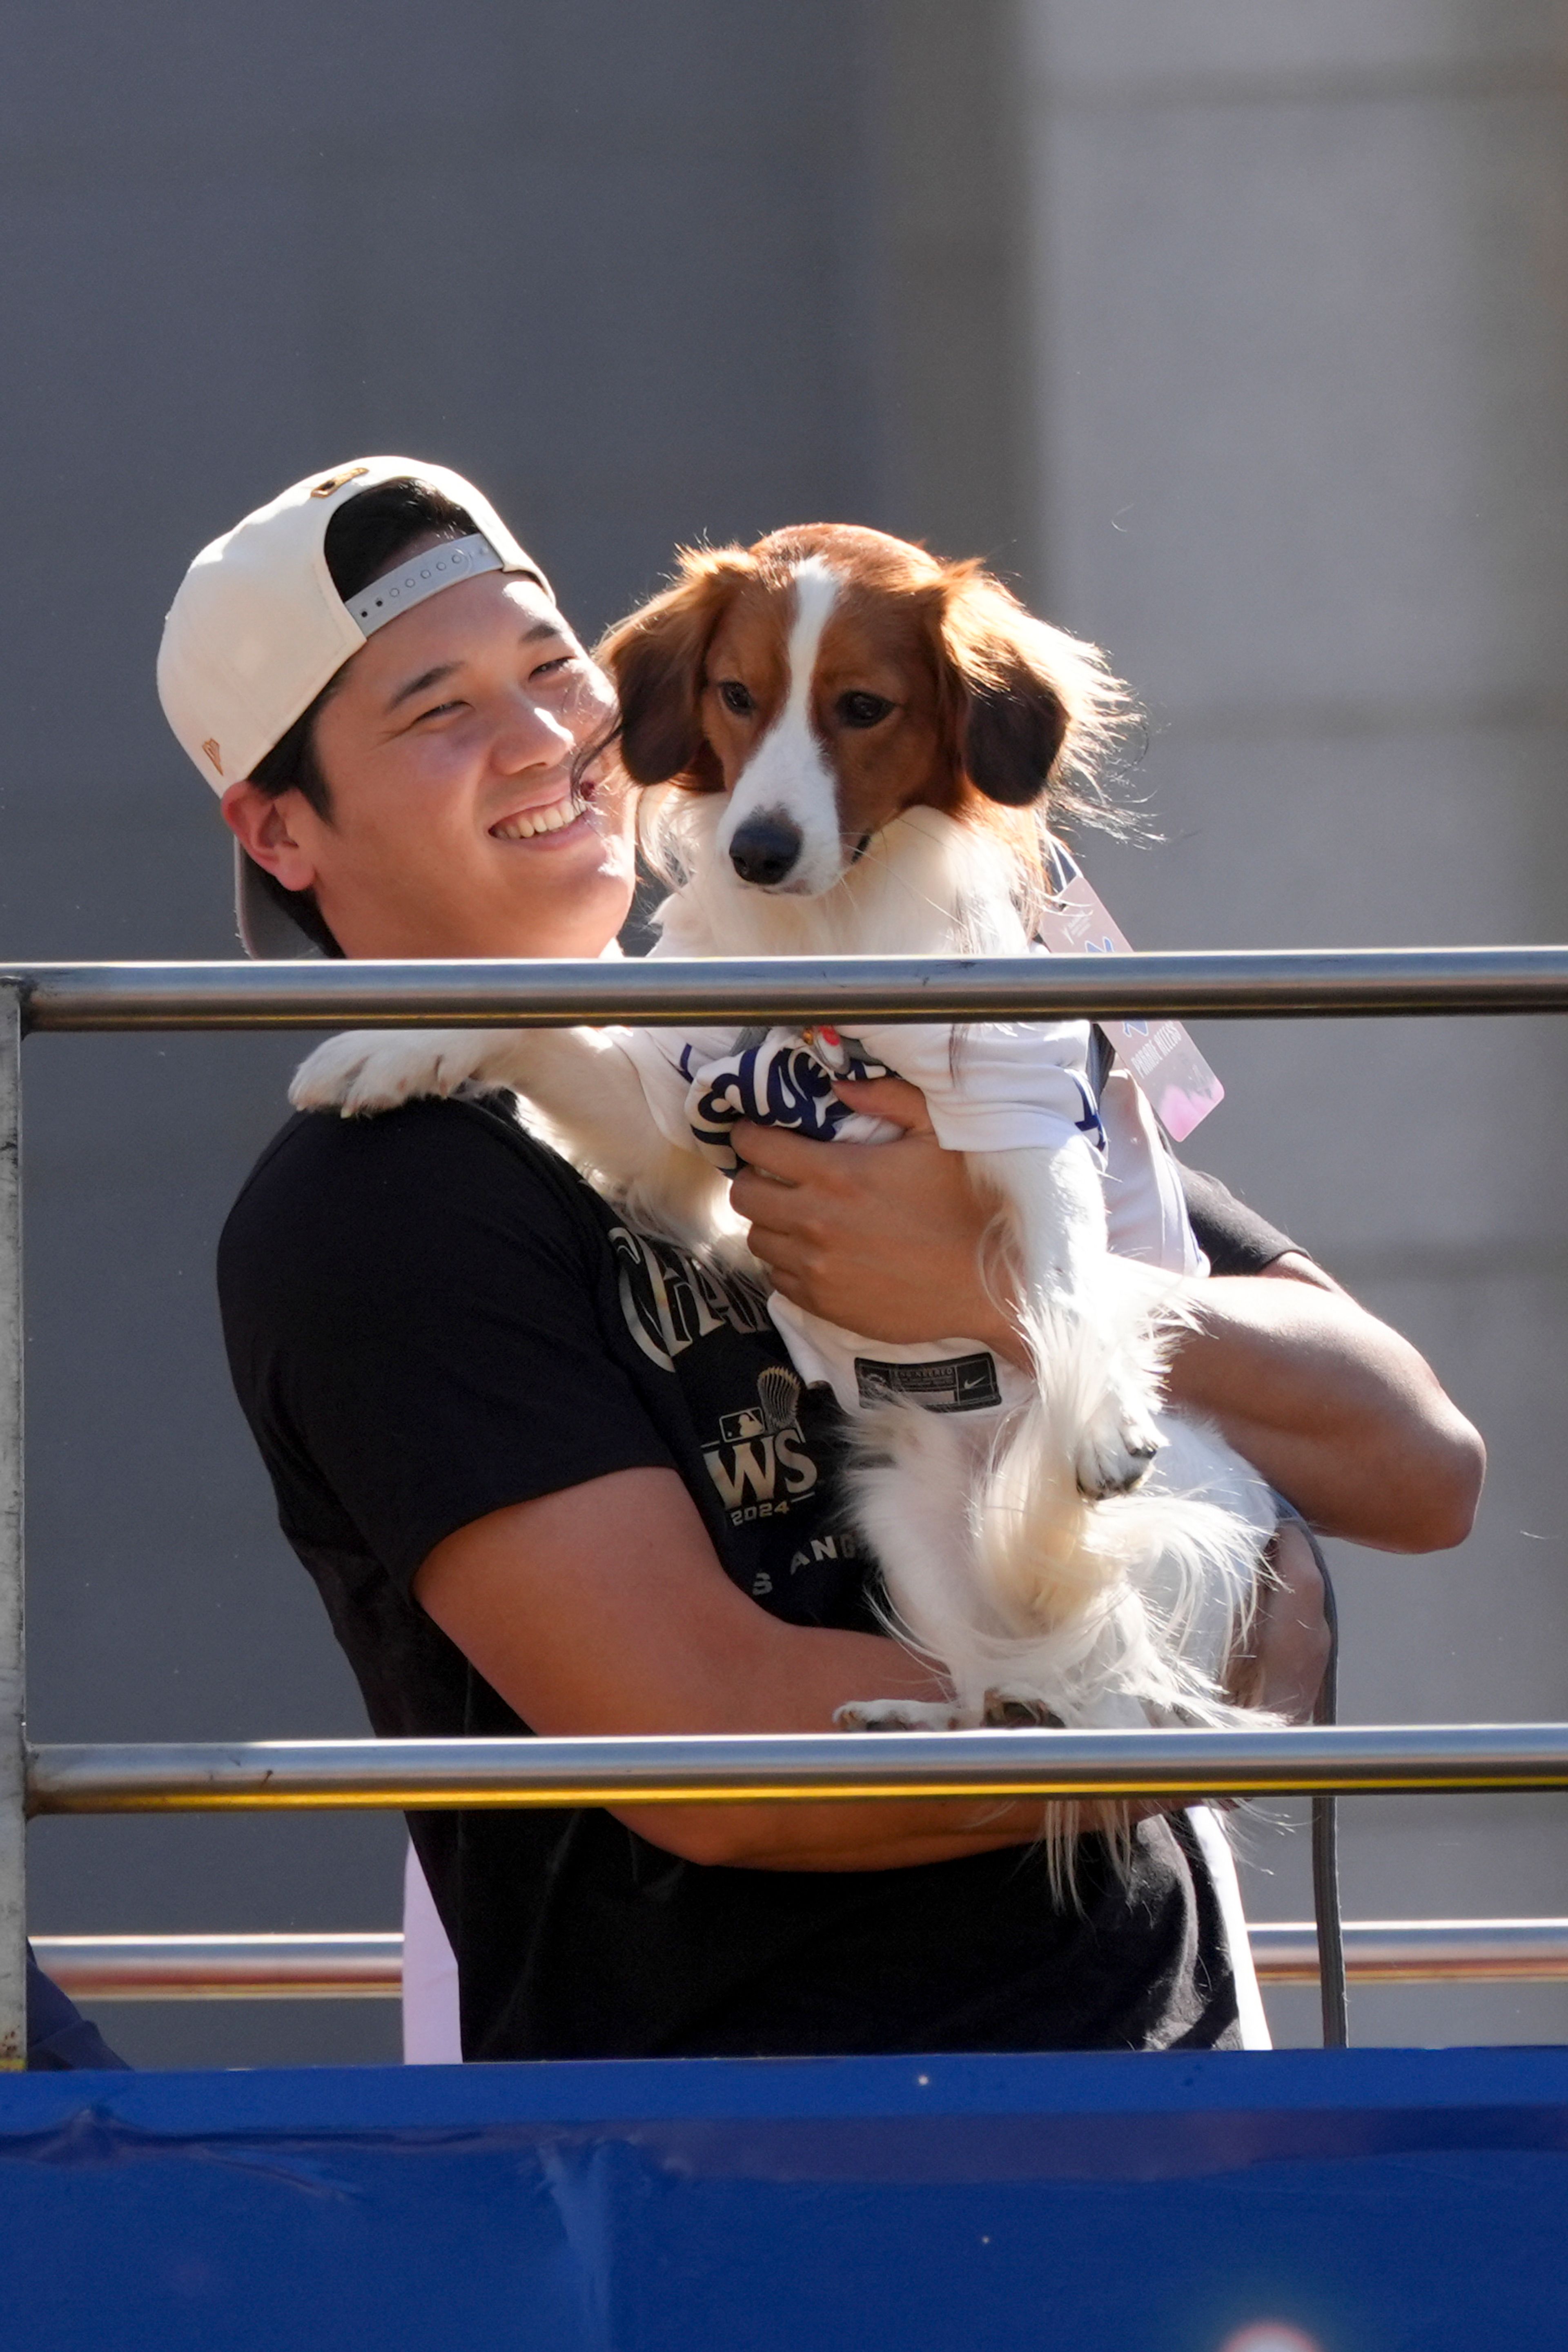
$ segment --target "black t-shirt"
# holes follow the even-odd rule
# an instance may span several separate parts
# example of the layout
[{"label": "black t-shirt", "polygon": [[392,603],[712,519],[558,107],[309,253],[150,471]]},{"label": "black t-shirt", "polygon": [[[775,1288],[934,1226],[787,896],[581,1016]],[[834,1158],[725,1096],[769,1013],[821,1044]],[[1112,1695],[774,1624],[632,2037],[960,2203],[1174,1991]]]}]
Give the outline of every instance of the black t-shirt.
[{"label": "black t-shirt", "polygon": [[1261,1273],[1285,1255],[1298,1252],[1299,1244],[1237,1198],[1212,1175],[1177,1164],[1189,1218],[1215,1276],[1248,1276]]},{"label": "black t-shirt", "polygon": [[[237,1391],[272,1475],[283,1531],[316,1582],[380,1737],[517,1735],[529,1729],[412,1600],[414,1574],[444,1537],[492,1511],[631,1466],[673,1466],[699,1504],[726,1573],[763,1609],[795,1624],[870,1629],[867,1568],[846,1526],[836,1473],[837,1411],[826,1391],[801,1391],[758,1293],[639,1234],[498,1105],[426,1102],[370,1121],[296,1117],[262,1156],[225,1228],[218,1273],[226,1333]],[[1237,2007],[1215,1899],[1184,1820],[1140,1826],[1129,1885],[1117,1881],[1100,1839],[1082,1841],[1077,1907],[1053,1902],[1041,1853],[1021,1848],[914,1868],[824,1874],[697,1865],[669,1855],[601,1809],[418,1813],[409,1825],[460,1967],[464,2050],[470,2059],[1234,2046]]]}]

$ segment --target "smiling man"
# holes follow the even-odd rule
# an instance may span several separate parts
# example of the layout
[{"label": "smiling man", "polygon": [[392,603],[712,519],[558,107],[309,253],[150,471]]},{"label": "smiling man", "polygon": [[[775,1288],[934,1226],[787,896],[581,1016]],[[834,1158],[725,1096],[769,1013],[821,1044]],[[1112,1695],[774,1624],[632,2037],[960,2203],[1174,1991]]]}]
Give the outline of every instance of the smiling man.
[{"label": "smiling man", "polygon": [[[824,1730],[864,1690],[936,1696],[931,1669],[879,1631],[871,1571],[845,1529],[832,1400],[798,1387],[759,1293],[626,1223],[498,1103],[426,1100],[370,1122],[296,1117],[262,1156],[225,1229],[219,1280],[233,1377],[273,1480],[284,1532],[317,1583],[382,1736]],[[465,2054],[476,2058],[1231,2045],[1238,2037],[1236,1979],[1211,1867],[1184,1817],[1142,1821],[1125,1874],[1096,1835],[1080,1841],[1076,1906],[1054,1898],[1037,1840],[1039,1806],[919,1801],[417,1814],[410,1828],[460,1967]],[[603,743],[611,698],[532,562],[477,490],[443,468],[380,457],[297,485],[198,556],[171,610],[159,671],[166,712],[237,836],[241,929],[251,950],[379,957],[595,956],[611,950],[634,883],[627,793]],[[1479,1445],[1417,1355],[1254,1221],[1237,1263],[1301,1279],[1207,1281],[1172,1377],[1303,1510],[1338,1530],[1410,1549],[1458,1539],[1475,1496]],[[737,1202],[785,1295],[879,1338],[989,1332],[999,1312],[981,1270],[985,1213],[897,1081],[875,1098],[908,1134],[858,1153],[744,1130]],[[1265,1606],[1263,1635],[1310,1692],[1318,1632],[1288,1580]]]},{"label": "smiling man", "polygon": [[[324,953],[388,957],[597,955],[624,917],[633,877],[626,814],[619,793],[591,814],[595,779],[572,784],[573,754],[614,712],[610,689],[555,608],[547,580],[477,491],[444,469],[386,457],[364,462],[285,494],[195,559],[170,616],[159,661],[160,688],[172,725],[223,796],[223,814],[237,836],[241,933],[255,951],[300,953],[305,935]],[[274,737],[277,711],[304,702],[281,737]]]}]

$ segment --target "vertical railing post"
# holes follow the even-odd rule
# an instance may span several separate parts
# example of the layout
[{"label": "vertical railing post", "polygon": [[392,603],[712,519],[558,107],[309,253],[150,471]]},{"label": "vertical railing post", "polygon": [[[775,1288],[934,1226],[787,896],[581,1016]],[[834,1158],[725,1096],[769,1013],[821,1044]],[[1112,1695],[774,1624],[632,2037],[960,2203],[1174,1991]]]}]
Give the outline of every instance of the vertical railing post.
[{"label": "vertical railing post", "polygon": [[23,1548],[23,1351],[21,1229],[20,1105],[21,990],[14,983],[0,985],[0,2070],[25,2068],[26,2060],[26,1831]]}]

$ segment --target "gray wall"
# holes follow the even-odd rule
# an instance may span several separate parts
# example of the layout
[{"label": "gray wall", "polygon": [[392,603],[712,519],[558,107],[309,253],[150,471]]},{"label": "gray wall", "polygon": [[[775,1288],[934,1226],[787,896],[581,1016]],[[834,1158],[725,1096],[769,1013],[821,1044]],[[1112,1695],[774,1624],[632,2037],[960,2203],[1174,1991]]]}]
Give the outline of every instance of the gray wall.
[{"label": "gray wall", "polygon": [[[480,480],[549,566],[568,610],[591,632],[651,587],[680,538],[742,536],[816,515],[919,520],[911,480],[965,381],[900,396],[900,351],[931,240],[912,165],[944,12],[813,0],[737,8],[731,0],[485,0],[215,9],[190,0],[3,7],[0,437],[10,496],[9,556],[0,569],[7,720],[0,780],[0,945],[9,959],[232,954],[226,844],[213,806],[162,725],[152,675],[161,614],[194,550],[287,481],[359,450],[395,447],[451,462]],[[44,1739],[353,1733],[363,1720],[313,1595],[274,1528],[270,1496],[229,1396],[212,1298],[212,1250],[229,1199],[277,1119],[298,1040],[45,1040],[26,1051],[32,1730]],[[389,1925],[396,1918],[399,1832],[390,1818],[44,1822],[32,1833],[32,1919],[38,1931]],[[384,2055],[394,2047],[390,2005],[104,2010],[126,2053],[150,2063]],[[944,326],[986,318],[1001,293],[969,267],[996,215],[971,195],[975,218],[943,303]],[[936,83],[978,123],[985,58],[967,42]]]},{"label": "gray wall", "polygon": [[[1027,89],[1036,569],[1058,617],[1106,641],[1151,711],[1141,777],[1165,846],[1090,858],[1132,938],[1147,947],[1523,941],[1563,937],[1568,204],[1561,10],[1519,0],[1020,0],[1019,81]],[[1338,1548],[1346,1632],[1344,1713],[1360,1720],[1560,1718],[1568,1711],[1568,1501],[1563,1479],[1564,1044],[1559,1024],[1404,1024],[1215,1028],[1206,1041],[1231,1097],[1191,1145],[1425,1348],[1491,1444],[1492,1474],[1476,1536],[1457,1554],[1410,1561]],[[1557,1800],[1367,1802],[1347,1808],[1347,1910],[1359,1916],[1562,1913],[1568,1821]],[[1353,2003],[1358,2039],[1562,2039],[1568,2004],[1558,1988],[1369,1992]],[[1252,1831],[1254,1908],[1303,1916],[1303,1840]],[[1286,2032],[1310,2031],[1306,1997],[1277,2005]]]}]

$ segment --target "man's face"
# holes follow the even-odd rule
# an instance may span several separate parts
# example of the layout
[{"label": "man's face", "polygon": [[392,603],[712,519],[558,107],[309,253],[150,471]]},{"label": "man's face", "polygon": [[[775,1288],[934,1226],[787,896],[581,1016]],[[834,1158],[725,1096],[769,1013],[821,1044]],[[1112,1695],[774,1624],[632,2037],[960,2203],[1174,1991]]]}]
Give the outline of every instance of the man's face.
[{"label": "man's face", "polygon": [[624,921],[634,880],[628,796],[609,759],[594,761],[575,799],[570,776],[574,756],[605,730],[615,709],[612,691],[541,587],[528,579],[492,572],[441,592],[377,632],[352,660],[316,720],[315,752],[331,798],[325,821],[294,791],[266,810],[238,800],[230,816],[246,845],[291,889],[314,887],[322,917],[349,956],[597,956]]}]

